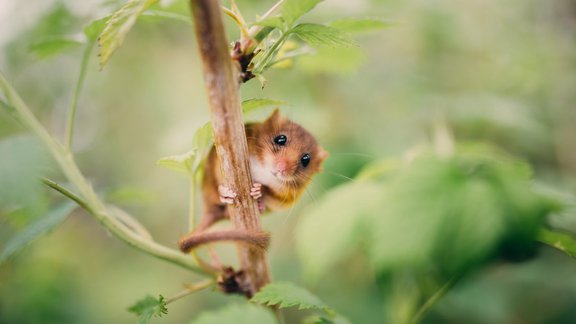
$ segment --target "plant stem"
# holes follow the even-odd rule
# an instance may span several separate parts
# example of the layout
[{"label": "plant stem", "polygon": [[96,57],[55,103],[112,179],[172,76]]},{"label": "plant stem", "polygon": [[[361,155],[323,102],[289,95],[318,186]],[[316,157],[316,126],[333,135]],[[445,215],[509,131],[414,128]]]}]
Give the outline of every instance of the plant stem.
[{"label": "plant stem", "polygon": [[537,237],[537,241],[548,245],[561,251],[571,257],[576,258],[576,239],[571,235],[567,233],[563,233],[547,229],[541,229]]},{"label": "plant stem", "polygon": [[196,220],[195,213],[196,209],[195,205],[196,199],[196,178],[194,174],[190,176],[190,182],[189,203],[189,216],[188,214],[189,231],[191,232],[195,229],[196,225]]},{"label": "plant stem", "polygon": [[87,68],[90,58],[91,53],[95,42],[90,40],[83,54],[81,64],[80,71],[76,85],[71,104],[70,108],[66,134],[66,147],[71,151],[72,146],[74,127],[76,111],[77,111],[78,100],[83,86],[86,75]]},{"label": "plant stem", "polygon": [[285,41],[289,35],[290,31],[287,32],[282,34],[282,36],[265,52],[264,56],[260,59],[256,65],[253,70],[255,74],[261,74],[268,66],[269,61],[270,61],[274,58],[280,47]]},{"label": "plant stem", "polygon": [[191,258],[176,250],[167,247],[145,238],[130,230],[109,212],[102,201],[97,196],[88,180],[81,173],[70,151],[48,133],[36,118],[18,94],[11,86],[2,73],[0,73],[0,88],[3,92],[10,106],[14,108],[17,117],[20,122],[39,137],[56,161],[67,178],[80,192],[79,196],[57,185],[52,187],[78,203],[88,211],[92,216],[117,237],[126,243],[144,252],[156,257],[178,265],[203,275],[209,274],[206,270],[197,266]]},{"label": "plant stem", "polygon": [[446,294],[457,282],[461,277],[461,275],[456,275],[451,278],[426,301],[419,309],[411,320],[411,323],[414,324],[419,323],[423,318],[426,313]]},{"label": "plant stem", "polygon": [[209,287],[210,286],[214,284],[214,281],[210,279],[191,285],[186,285],[186,289],[167,299],[166,298],[165,304],[169,304],[177,300],[189,295],[193,293]]},{"label": "plant stem", "polygon": [[[198,46],[202,59],[205,83],[209,101],[216,151],[222,163],[224,184],[237,194],[235,203],[227,207],[234,227],[239,230],[257,232],[261,232],[259,214],[256,202],[250,197],[250,189],[252,181],[249,171],[248,150],[246,136],[244,128],[239,90],[239,72],[234,68],[229,49],[218,1],[210,0],[190,0],[190,3]],[[270,281],[266,252],[255,247],[238,244],[237,248],[239,256],[241,269],[246,273],[248,288],[247,295],[252,295]]]}]

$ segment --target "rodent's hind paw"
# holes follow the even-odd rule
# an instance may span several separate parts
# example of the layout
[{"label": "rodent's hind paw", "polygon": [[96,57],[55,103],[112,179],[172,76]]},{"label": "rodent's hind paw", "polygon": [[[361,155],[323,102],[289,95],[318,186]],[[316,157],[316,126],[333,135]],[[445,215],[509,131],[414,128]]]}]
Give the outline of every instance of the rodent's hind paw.
[{"label": "rodent's hind paw", "polygon": [[251,196],[255,199],[260,199],[262,196],[262,184],[258,183],[254,183],[252,186],[250,193]]},{"label": "rodent's hind paw", "polygon": [[220,202],[224,204],[233,204],[235,199],[237,195],[235,192],[228,187],[223,185],[219,185],[218,188]]}]

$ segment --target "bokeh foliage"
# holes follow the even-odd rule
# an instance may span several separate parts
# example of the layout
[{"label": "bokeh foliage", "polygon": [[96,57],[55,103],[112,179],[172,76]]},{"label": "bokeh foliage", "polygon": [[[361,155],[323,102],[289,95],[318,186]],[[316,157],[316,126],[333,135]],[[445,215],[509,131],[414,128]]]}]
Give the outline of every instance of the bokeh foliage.
[{"label": "bokeh foliage", "polygon": [[[393,28],[353,35],[358,47],[322,48],[298,60],[284,60],[266,74],[267,87],[251,80],[243,89],[243,99],[268,97],[289,103],[283,112],[312,131],[331,154],[324,171],[296,208],[264,219],[265,227],[273,233],[272,272],[280,281],[313,282],[314,294],[355,323],[381,323],[387,318],[400,318],[451,277],[467,274],[426,319],[431,322],[565,322],[575,316],[574,260],[533,241],[537,228],[546,223],[575,233],[576,221],[570,212],[545,218],[561,206],[540,188],[552,187],[570,196],[576,187],[575,120],[575,58],[576,10],[572,1],[446,1],[325,1],[300,22],[323,22],[346,29],[346,18],[371,16],[389,22]],[[80,97],[75,148],[82,169],[103,196],[126,191],[116,202],[136,214],[164,244],[172,246],[186,230],[187,187],[180,177],[153,164],[161,157],[189,151],[194,132],[208,120],[205,96],[191,28],[180,19],[162,19],[152,14],[141,17],[103,71],[99,71],[96,50],[91,53],[85,90]],[[189,273],[129,250],[81,213],[74,213],[64,224],[0,267],[0,321],[26,323],[101,322],[128,322],[136,319],[125,309],[143,295],[175,292],[181,282],[194,280]],[[92,1],[78,3],[74,1],[6,1],[0,7],[0,67],[47,127],[62,139],[67,105],[72,97],[84,47],[96,39],[86,26],[123,5],[120,1]],[[60,177],[41,148],[5,110],[0,110],[0,242],[3,246],[29,224],[38,221],[63,200],[35,182],[37,174]],[[181,323],[196,317],[201,311],[223,307],[230,299],[208,291],[170,305],[170,315],[154,320]],[[448,156],[434,152],[431,134],[438,119],[443,120],[457,146]],[[169,1],[153,9],[180,17],[189,15],[185,1]],[[253,17],[272,5],[267,1],[238,1],[246,17]],[[488,143],[491,148],[463,145],[467,142]],[[228,20],[231,38],[238,37],[234,24]],[[288,321],[301,318],[296,312],[287,312]],[[239,316],[234,306],[227,307],[231,317]],[[233,250],[221,247],[233,262]],[[254,113],[255,119],[267,114],[263,111]]]}]

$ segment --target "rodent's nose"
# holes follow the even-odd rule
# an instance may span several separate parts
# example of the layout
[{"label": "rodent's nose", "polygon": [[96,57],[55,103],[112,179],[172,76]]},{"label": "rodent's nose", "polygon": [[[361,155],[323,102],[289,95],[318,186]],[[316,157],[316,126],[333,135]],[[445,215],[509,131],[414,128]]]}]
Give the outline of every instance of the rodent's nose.
[{"label": "rodent's nose", "polygon": [[276,162],[275,168],[277,173],[285,173],[288,169],[288,162],[285,160],[280,160]]}]

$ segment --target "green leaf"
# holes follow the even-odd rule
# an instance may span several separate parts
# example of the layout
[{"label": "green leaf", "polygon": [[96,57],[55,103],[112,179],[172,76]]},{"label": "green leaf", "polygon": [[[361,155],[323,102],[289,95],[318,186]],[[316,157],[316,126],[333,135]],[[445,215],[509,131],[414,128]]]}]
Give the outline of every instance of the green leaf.
[{"label": "green leaf", "polygon": [[283,5],[281,12],[282,17],[284,18],[288,26],[291,26],[302,16],[313,9],[316,5],[323,0],[286,0]]},{"label": "green leaf", "polygon": [[162,158],[156,162],[157,164],[166,168],[192,175],[196,174],[201,169],[202,162],[212,147],[213,135],[213,129],[211,123],[207,122],[195,132],[192,141],[193,148],[184,154],[174,155]]},{"label": "green leaf", "polygon": [[213,129],[211,123],[207,122],[195,132],[192,142],[193,148],[197,150],[199,154],[198,154],[201,159],[204,158],[209,151],[212,147],[213,139]]},{"label": "green leaf", "polygon": [[349,33],[355,33],[366,32],[388,28],[395,24],[378,19],[370,18],[346,18],[333,21],[334,22],[329,23],[330,26]]},{"label": "green leaf", "polygon": [[[364,220],[370,212],[377,209],[379,203],[384,196],[383,189],[380,185],[370,182],[353,182],[331,190],[324,198],[305,213],[306,217],[301,220],[296,230],[296,249],[305,267],[306,274],[314,280],[333,269],[335,264],[345,256],[350,254],[354,247],[358,245],[365,235]],[[321,236],[317,230],[322,229]]]},{"label": "green leaf", "polygon": [[240,323],[271,324],[276,324],[277,322],[271,311],[256,305],[245,303],[247,304],[238,305],[234,304],[214,311],[204,312],[196,319],[191,322],[191,324],[217,324]]},{"label": "green leaf", "polygon": [[286,23],[284,19],[281,17],[278,16],[274,17],[269,17],[258,21],[252,24],[255,25],[276,28],[280,30],[284,30],[286,27]]},{"label": "green leaf", "polygon": [[4,262],[10,257],[22,249],[40,236],[48,233],[62,223],[71,213],[76,206],[76,204],[72,202],[65,202],[55,208],[46,215],[30,225],[22,231],[17,234],[8,241],[0,254],[0,263]]},{"label": "green leaf", "polygon": [[106,26],[98,38],[98,42],[101,48],[100,59],[100,63],[101,67],[104,67],[112,55],[122,44],[125,37],[135,23],[139,16],[153,5],[160,0],[129,0],[106,21]]},{"label": "green leaf", "polygon": [[148,295],[142,299],[141,299],[127,310],[139,316],[138,320],[138,324],[148,324],[152,317],[160,317],[167,313],[166,303],[164,297],[160,294],[158,298]]},{"label": "green leaf", "polygon": [[265,98],[255,98],[253,99],[248,99],[242,102],[242,109],[244,114],[247,114],[257,109],[269,106],[272,106],[283,105],[287,103],[285,101],[269,99]]},{"label": "green leaf", "polygon": [[291,283],[270,283],[264,287],[252,297],[251,301],[268,306],[276,306],[280,308],[285,308],[297,306],[299,310],[306,309],[317,309],[332,312],[332,309],[327,306],[317,297],[306,290]]},{"label": "green leaf", "polygon": [[537,240],[541,242],[557,249],[563,252],[572,257],[576,257],[576,239],[571,235],[567,233],[556,232],[551,230],[545,229],[540,229]]},{"label": "green leaf", "polygon": [[106,22],[110,19],[111,16],[107,16],[102,18],[94,20],[85,27],[83,31],[88,40],[92,42],[96,41],[98,37],[102,32],[106,26]]},{"label": "green leaf", "polygon": [[79,47],[84,44],[80,41],[66,38],[54,38],[50,39],[47,39],[33,44],[29,47],[29,51],[41,59],[50,57],[72,50]]},{"label": "green leaf", "polygon": [[299,24],[288,32],[294,34],[310,45],[316,47],[321,47],[325,46],[332,47],[348,47],[355,46],[354,41],[345,33],[335,28],[318,24],[304,23],[306,24]]},{"label": "green leaf", "polygon": [[167,168],[175,171],[182,172],[188,174],[192,174],[193,171],[192,167],[197,155],[197,149],[193,149],[183,154],[175,155],[164,157],[158,160],[156,164]]},{"label": "green leaf", "polygon": [[174,12],[167,11],[165,10],[154,9],[150,9],[145,11],[142,15],[142,17],[155,18],[172,20],[182,22],[189,24],[192,24],[191,17],[189,16]]}]

